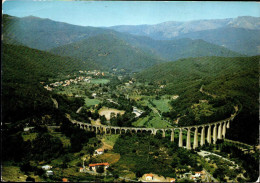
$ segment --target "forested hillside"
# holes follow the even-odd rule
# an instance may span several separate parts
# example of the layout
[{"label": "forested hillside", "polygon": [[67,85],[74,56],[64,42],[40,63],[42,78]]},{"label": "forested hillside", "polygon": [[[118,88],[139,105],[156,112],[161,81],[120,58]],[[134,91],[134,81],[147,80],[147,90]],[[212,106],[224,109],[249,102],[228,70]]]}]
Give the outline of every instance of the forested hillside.
[{"label": "forested hillside", "polygon": [[[187,125],[196,122],[194,114],[195,106],[204,100],[209,101],[209,104],[216,107],[225,104],[227,104],[222,113],[216,114],[219,117],[226,117],[226,111],[230,114],[231,110],[230,106],[238,105],[241,111],[232,124],[231,133],[228,133],[232,138],[249,143],[255,143],[257,139],[254,137],[258,137],[258,92],[259,62],[260,56],[254,57],[225,58],[221,57],[211,57],[184,59],[179,60],[175,62],[171,62],[157,65],[136,75],[136,78],[143,82],[145,81],[152,82],[155,84],[166,84],[166,88],[162,91],[163,93],[179,95],[179,98],[171,102],[174,109],[173,113],[177,114],[186,115],[183,119],[183,125]],[[204,120],[201,117],[200,121],[210,121],[216,119],[213,114],[210,116],[204,116]],[[212,96],[207,95],[199,90],[205,91],[212,95]]]},{"label": "forested hillside", "polygon": [[48,93],[39,82],[46,82],[50,78],[54,78],[59,76],[59,74],[69,74],[76,71],[84,69],[96,69],[97,67],[92,63],[83,62],[72,58],[58,56],[42,51],[37,50],[22,46],[18,46],[7,44],[3,44],[3,54],[2,58],[5,62],[2,62],[2,101],[3,109],[2,113],[3,121],[8,122],[25,119],[26,118],[31,117],[43,112],[47,112],[48,108],[53,105]]},{"label": "forested hillside", "polygon": [[176,60],[180,58],[209,56],[221,56],[232,57],[241,56],[241,54],[231,51],[223,47],[211,44],[201,40],[182,39],[176,40],[156,40],[146,37],[134,36],[127,34],[116,33],[118,34],[103,34],[81,41],[56,48],[49,51],[52,53],[65,56],[71,56],[82,60],[89,59],[96,61],[99,64],[111,69],[112,68],[125,69],[129,71],[139,71],[158,63]]},{"label": "forested hillside", "polygon": [[7,15],[4,14],[2,18],[3,22],[2,23],[4,28],[3,33],[4,40],[7,40],[8,42],[13,44],[20,43],[29,47],[38,49],[45,50],[60,46],[81,40],[93,36],[104,33],[111,32],[115,32],[112,30],[107,30],[105,29],[86,26],[87,27],[81,26],[73,25],[61,22],[57,22],[49,19],[44,19],[32,16],[21,18],[16,17]]},{"label": "forested hillside", "polygon": [[109,29],[101,28],[78,26],[36,17],[28,17],[20,18],[7,15],[3,15],[3,37],[5,42],[18,45],[23,45],[42,50],[49,50],[54,48],[53,53],[61,55],[77,57],[83,59],[90,59],[109,68],[126,68],[132,71],[137,71],[164,60],[171,61],[182,58],[208,56],[218,56],[231,57],[242,56],[240,54],[221,46],[216,45],[200,40],[183,39],[173,40],[154,40],[148,37],[136,36],[126,33],[117,32]]},{"label": "forested hillside", "polygon": [[50,52],[58,55],[69,56],[83,60],[89,59],[94,61],[98,64],[110,69],[116,68],[117,69],[124,69],[128,71],[139,71],[146,68],[151,66],[157,63],[164,62],[163,60],[158,57],[154,55],[149,54],[136,47],[131,46],[131,45],[123,40],[118,38],[115,34],[100,34],[102,35],[95,36],[85,40],[70,44],[50,50]]},{"label": "forested hillside", "polygon": [[170,61],[177,60],[181,58],[198,57],[208,56],[212,56],[235,57],[240,56],[242,55],[238,53],[230,50],[222,46],[217,46],[219,45],[212,44],[201,39],[197,39],[193,40],[188,38],[183,38],[172,40],[155,40],[148,37],[142,36],[135,36],[127,34],[118,34],[118,36],[132,45],[133,45],[142,49],[150,52]]}]

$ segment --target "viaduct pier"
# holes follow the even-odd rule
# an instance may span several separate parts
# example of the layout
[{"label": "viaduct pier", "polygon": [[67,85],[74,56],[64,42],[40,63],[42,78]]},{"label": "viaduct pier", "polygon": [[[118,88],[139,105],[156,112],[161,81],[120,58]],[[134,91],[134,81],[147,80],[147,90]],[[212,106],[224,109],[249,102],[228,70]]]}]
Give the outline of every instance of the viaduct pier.
[{"label": "viaduct pier", "polygon": [[[170,133],[170,141],[174,142],[174,134],[178,132],[178,146],[183,148],[183,131],[187,131],[186,140],[186,149],[196,149],[199,145],[204,146],[206,139],[209,144],[216,144],[217,139],[224,139],[225,137],[227,128],[230,128],[230,122],[235,118],[237,111],[236,109],[236,113],[231,115],[229,118],[219,121],[211,123],[198,125],[189,126],[172,128],[149,128],[127,127],[108,126],[104,125],[94,125],[81,122],[74,120],[69,120],[74,124],[78,126],[82,129],[89,131],[93,131],[98,134],[98,133],[102,134],[111,134],[112,132],[116,134],[120,134],[129,132],[132,133],[140,133],[144,132],[149,133],[152,135],[156,135],[158,132],[162,133],[162,137],[165,138],[165,133]],[[194,132],[193,135],[193,145],[191,142],[191,131]]]}]

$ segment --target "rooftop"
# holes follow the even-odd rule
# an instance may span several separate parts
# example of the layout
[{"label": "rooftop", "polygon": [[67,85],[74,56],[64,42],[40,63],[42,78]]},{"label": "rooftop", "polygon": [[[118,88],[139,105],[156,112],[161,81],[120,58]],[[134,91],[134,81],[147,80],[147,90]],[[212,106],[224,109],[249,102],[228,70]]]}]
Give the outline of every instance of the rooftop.
[{"label": "rooftop", "polygon": [[100,165],[106,166],[110,164],[108,163],[97,163],[95,164],[89,164],[90,167],[97,166],[102,166]]},{"label": "rooftop", "polygon": [[149,177],[147,176],[153,177],[153,174],[145,174],[145,177]]}]

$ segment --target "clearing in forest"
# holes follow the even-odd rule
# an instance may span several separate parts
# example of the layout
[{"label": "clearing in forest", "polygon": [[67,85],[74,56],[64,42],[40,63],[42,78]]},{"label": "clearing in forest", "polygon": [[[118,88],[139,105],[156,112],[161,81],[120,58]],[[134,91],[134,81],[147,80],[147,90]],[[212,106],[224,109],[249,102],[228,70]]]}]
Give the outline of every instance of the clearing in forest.
[{"label": "clearing in forest", "polygon": [[122,116],[125,112],[126,111],[114,109],[112,108],[107,108],[103,107],[99,110],[99,114],[100,116],[104,115],[108,121],[109,119],[110,121],[111,113],[114,113],[116,116],[119,112]]}]

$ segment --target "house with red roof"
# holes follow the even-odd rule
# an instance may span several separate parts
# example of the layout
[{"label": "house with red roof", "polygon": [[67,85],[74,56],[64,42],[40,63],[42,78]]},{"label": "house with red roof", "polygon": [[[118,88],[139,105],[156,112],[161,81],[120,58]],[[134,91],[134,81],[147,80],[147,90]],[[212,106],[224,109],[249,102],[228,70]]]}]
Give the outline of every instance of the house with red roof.
[{"label": "house with red roof", "polygon": [[175,182],[177,180],[174,178],[170,178],[170,182]]},{"label": "house with red roof", "polygon": [[96,149],[94,153],[94,155],[100,155],[104,153],[104,150],[102,149]]},{"label": "house with red roof", "polygon": [[145,174],[145,180],[151,181],[152,179],[153,181],[153,176],[154,178],[153,174]]},{"label": "house with red roof", "polygon": [[107,169],[109,167],[109,163],[96,163],[94,164],[89,164],[89,169],[93,169],[91,170],[96,171],[96,169],[100,166],[104,166],[104,169]]},{"label": "house with red roof", "polygon": [[202,171],[200,172],[195,172],[195,177],[199,177],[204,174],[203,173]]},{"label": "house with red roof", "polygon": [[63,178],[62,181],[63,182],[69,182],[67,178]]}]

